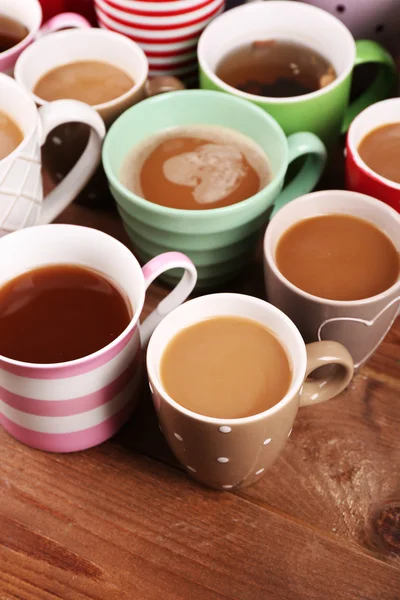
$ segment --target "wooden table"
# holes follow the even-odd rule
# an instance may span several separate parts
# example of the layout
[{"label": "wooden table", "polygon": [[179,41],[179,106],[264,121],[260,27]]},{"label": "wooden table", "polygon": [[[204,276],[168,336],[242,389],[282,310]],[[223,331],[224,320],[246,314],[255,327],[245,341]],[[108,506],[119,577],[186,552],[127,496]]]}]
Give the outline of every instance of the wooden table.
[{"label": "wooden table", "polygon": [[[171,455],[160,432],[147,391],[132,419],[114,439],[94,449],[70,455],[48,454],[27,448],[0,429],[0,600],[353,600],[400,600],[400,322],[399,318],[379,349],[340,397],[318,406],[301,409],[284,452],[273,468],[254,486],[238,492],[217,492],[204,488],[190,480]],[[104,230],[127,243],[119,218],[113,210],[94,210],[74,203],[60,218],[60,222],[77,223]],[[260,253],[244,274],[224,289],[265,297]],[[145,307],[145,316],[166,293],[166,288],[156,283],[149,290]],[[322,186],[337,187],[341,177],[335,170]],[[342,161],[340,155],[334,161],[338,166]]]}]

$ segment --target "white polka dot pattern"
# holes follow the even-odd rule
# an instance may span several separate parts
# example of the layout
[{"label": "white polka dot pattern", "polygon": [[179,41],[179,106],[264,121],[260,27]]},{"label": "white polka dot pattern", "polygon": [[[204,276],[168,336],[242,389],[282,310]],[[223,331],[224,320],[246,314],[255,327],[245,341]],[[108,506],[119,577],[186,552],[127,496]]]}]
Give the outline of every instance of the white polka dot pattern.
[{"label": "white polka dot pattern", "polygon": [[229,458],[225,457],[221,457],[217,458],[217,460],[219,463],[227,463],[229,462]]},{"label": "white polka dot pattern", "polygon": [[221,426],[219,429],[220,432],[223,433],[230,433],[232,431],[231,427],[227,426]]}]

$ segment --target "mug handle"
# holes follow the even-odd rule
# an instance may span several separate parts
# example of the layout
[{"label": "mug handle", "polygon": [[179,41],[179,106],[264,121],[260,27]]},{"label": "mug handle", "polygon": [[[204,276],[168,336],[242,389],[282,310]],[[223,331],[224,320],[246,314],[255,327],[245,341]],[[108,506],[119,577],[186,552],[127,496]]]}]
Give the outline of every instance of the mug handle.
[{"label": "mug handle", "polygon": [[185,271],[180,281],[177,285],[158,305],[150,314],[140,326],[140,331],[142,346],[146,345],[155,328],[167,314],[185,301],[195,287],[197,279],[197,272],[195,267],[191,260],[185,255],[179,252],[166,252],[152,259],[142,267],[146,289],[159,276],[166,271],[177,268],[183,268]]},{"label": "mug handle", "polygon": [[302,388],[300,396],[300,406],[304,406],[313,405],[331,399],[347,387],[352,378],[354,370],[353,360],[350,354],[344,346],[337,342],[331,341],[322,341],[311,343],[306,345],[307,359],[306,378],[317,368],[329,365],[338,365],[342,367],[341,369],[332,373],[312,381],[305,381]]},{"label": "mug handle", "polygon": [[59,100],[46,104],[38,109],[41,126],[41,134],[40,145],[43,145],[49,133],[57,126],[70,122],[79,122],[90,126],[91,130],[87,146],[76,164],[66,176],[44,199],[40,215],[40,224],[46,224],[52,222],[73,200],[89,180],[99,164],[101,156],[102,141],[106,132],[103,120],[93,108],[86,104],[75,100]]},{"label": "mug handle", "polygon": [[298,158],[302,156],[308,155],[306,160],[301,169],[290,183],[284,188],[275,201],[271,217],[281,208],[290,201],[313,190],[322,174],[327,160],[327,152],[325,146],[318,136],[310,132],[298,132],[288,136],[287,140],[288,146],[288,165]]},{"label": "mug handle", "polygon": [[36,35],[36,39],[43,36],[57,31],[62,29],[73,28],[91,28],[89,21],[82,16],[76,13],[70,12],[66,12],[57,15],[49,19],[39,30]]},{"label": "mug handle", "polygon": [[396,81],[397,76],[396,65],[390,53],[383,48],[380,44],[371,40],[356,40],[356,55],[354,67],[367,63],[375,63],[380,65],[379,72],[375,79],[367,89],[350,104],[346,111],[342,127],[342,134],[346,132],[354,118],[363,110],[372,104],[388,97],[393,89]]}]

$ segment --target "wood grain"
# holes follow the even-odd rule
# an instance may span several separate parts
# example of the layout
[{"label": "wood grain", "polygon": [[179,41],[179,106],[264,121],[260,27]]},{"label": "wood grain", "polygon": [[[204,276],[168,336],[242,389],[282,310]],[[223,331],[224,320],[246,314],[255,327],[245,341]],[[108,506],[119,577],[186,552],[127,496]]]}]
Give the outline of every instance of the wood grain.
[{"label": "wood grain", "polygon": [[[322,532],[269,506],[235,494],[213,492],[200,487],[178,471],[130,452],[117,445],[110,443],[78,455],[60,456],[36,452],[20,445],[3,432],[0,436],[2,447],[2,489],[0,555],[3,566],[0,577],[4,589],[3,598],[72,598],[209,599],[225,598],[286,600],[330,598],[333,589],[337,600],[396,600],[399,590],[399,570],[351,547],[336,535]],[[15,471],[16,457],[22,468]],[[299,498],[299,489],[292,493]]]}]

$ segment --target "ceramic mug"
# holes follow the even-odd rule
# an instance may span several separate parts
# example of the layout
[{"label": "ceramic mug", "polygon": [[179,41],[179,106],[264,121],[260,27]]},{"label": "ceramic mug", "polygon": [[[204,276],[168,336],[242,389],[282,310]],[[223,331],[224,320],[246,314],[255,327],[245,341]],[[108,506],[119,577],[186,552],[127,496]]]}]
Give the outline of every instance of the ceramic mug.
[{"label": "ceramic mug", "polygon": [[[0,285],[29,270],[49,264],[77,264],[95,270],[114,281],[125,293],[133,310],[132,320],[123,332],[112,342],[95,353],[76,360],[56,364],[39,364],[27,363],[0,356],[0,424],[18,440],[32,447],[54,452],[70,452],[85,449],[103,442],[114,434],[128,418],[133,411],[141,387],[143,360],[141,347],[146,343],[154,328],[168,312],[185,300],[195,285],[196,271],[189,259],[180,253],[170,253],[156,257],[142,268],[129,250],[114,238],[94,229],[70,225],[51,224],[18,231],[0,240],[0,252],[3,259],[0,263]],[[177,267],[185,269],[184,276],[178,285],[139,326],[147,288],[163,271]]]},{"label": "ceramic mug", "polygon": [[[271,0],[267,2],[257,2],[238,7],[220,16],[203,32],[198,45],[198,54],[201,87],[230,93],[253,102],[271,114],[288,134],[301,130],[314,132],[329,146],[334,142],[342,130],[346,130],[352,120],[360,111],[373,102],[388,96],[394,85],[397,77],[394,62],[388,52],[375,42],[367,40],[355,41],[346,27],[337,19],[323,10],[298,2]],[[331,62],[338,75],[334,81],[322,89],[302,96],[282,98],[262,97],[240,91],[224,83],[215,73],[219,62],[227,53],[243,44],[271,38],[290,40],[302,43],[319,52]],[[380,65],[379,73],[370,87],[349,106],[349,99],[353,68],[362,63],[376,63]]]},{"label": "ceramic mug", "polygon": [[[254,248],[260,229],[268,219],[268,211],[274,205],[278,207],[315,186],[324,167],[326,156],[325,148],[319,139],[311,133],[298,133],[287,138],[277,123],[261,109],[239,98],[216,92],[199,90],[190,90],[163,94],[146,100],[125,112],[113,125],[107,134],[103,149],[103,163],[110,187],[126,229],[140,259],[146,260],[164,251],[175,249],[187,253],[196,266],[200,285],[204,287],[218,284],[234,276],[248,260]],[[203,124],[224,126],[241,132],[257,142],[268,158],[273,176],[272,181],[254,196],[236,204],[221,208],[201,210],[184,210],[162,206],[143,199],[126,188],[120,181],[120,171],[126,157],[134,146],[149,136],[174,126],[184,126],[192,124],[199,125]],[[289,163],[298,157],[306,155],[307,159],[297,177],[282,191],[286,171]]]},{"label": "ceramic mug", "polygon": [[[23,134],[23,140],[16,149],[0,161],[0,237],[15,230],[41,223],[49,223],[68,206],[90,178],[100,161],[102,141],[105,134],[105,127],[103,121],[93,109],[84,103],[70,100],[63,100],[47,104],[38,110],[32,98],[9,76],[0,73],[0,110],[12,119],[18,126]],[[81,157],[61,183],[43,200],[41,164],[41,148],[50,132],[57,126],[69,122],[79,122],[88,125],[91,129],[89,140]]]},{"label": "ceramic mug", "polygon": [[358,151],[359,146],[364,137],[374,130],[388,124],[400,122],[400,98],[394,98],[374,104],[362,112],[353,122],[348,132],[346,148],[346,187],[350,190],[370,195],[385,202],[400,213],[400,184],[385,178],[373,171],[361,158]]},{"label": "ceramic mug", "polygon": [[318,340],[335,340],[344,345],[352,355],[356,368],[361,366],[372,354],[379,345],[389,330],[398,312],[400,304],[400,278],[389,288],[376,296],[354,301],[339,301],[317,297],[300,289],[287,280],[278,269],[275,259],[276,246],[285,231],[300,220],[316,216],[335,213],[354,216],[368,221],[385,233],[400,252],[400,215],[387,205],[373,198],[362,194],[338,190],[327,190],[313,193],[298,199],[278,212],[268,225],[264,240],[264,264],[267,295],[268,300],[287,314],[297,326],[306,342]]},{"label": "ceramic mug", "polygon": [[25,26],[29,32],[27,36],[17,44],[8,50],[0,54],[0,72],[12,73],[16,61],[18,57],[25,48],[41,35],[54,32],[60,29],[72,27],[81,28],[91,28],[90,23],[83,17],[74,13],[63,13],[52,18],[42,27],[42,9],[38,0],[2,0],[1,7],[1,14],[7,17],[14,19]]},{"label": "ceramic mug", "polygon": [[[258,480],[280,455],[291,432],[299,406],[313,405],[332,398],[346,387],[352,378],[353,368],[351,357],[344,347],[334,342],[320,342],[305,346],[298,330],[286,315],[267,302],[250,296],[228,293],[208,295],[189,301],[168,315],[156,329],[149,343],[147,355],[147,370],[154,404],[161,428],[172,451],[191,476],[202,483],[217,489],[231,489],[244,487]],[[232,419],[212,418],[195,413],[181,406],[165,391],[160,376],[160,364],[167,344],[184,328],[215,316],[236,316],[249,318],[268,328],[281,342],[291,363],[292,375],[290,387],[283,399],[270,409],[251,417]],[[340,369],[331,370],[330,375],[311,381],[305,381],[309,374],[319,367],[332,364],[340,365]]]},{"label": "ceramic mug", "polygon": [[196,48],[199,37],[204,28],[219,14],[224,10],[226,0],[185,0],[166,2],[151,2],[139,0],[95,0],[97,18],[101,27],[124,34],[139,43],[149,59],[150,76],[174,75],[185,79],[190,78],[197,74],[197,63]]},{"label": "ceramic mug", "polygon": [[145,54],[135,42],[119,34],[97,29],[88,29],[84,30],[71,30],[54,33],[50,36],[44,37],[33,44],[23,52],[16,63],[14,76],[18,82],[33,98],[38,106],[42,106],[47,102],[32,92],[39,79],[49,71],[61,65],[76,61],[103,61],[114,65],[118,68],[124,70],[134,81],[133,87],[124,94],[110,101],[93,106],[108,125],[128,108],[145,97],[145,86],[148,74],[148,64]]}]

